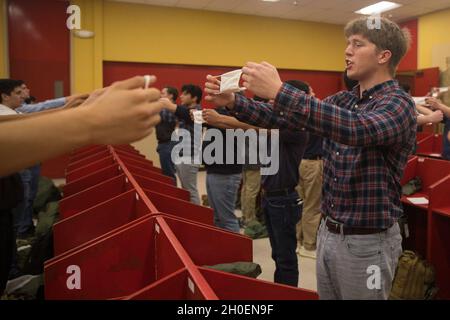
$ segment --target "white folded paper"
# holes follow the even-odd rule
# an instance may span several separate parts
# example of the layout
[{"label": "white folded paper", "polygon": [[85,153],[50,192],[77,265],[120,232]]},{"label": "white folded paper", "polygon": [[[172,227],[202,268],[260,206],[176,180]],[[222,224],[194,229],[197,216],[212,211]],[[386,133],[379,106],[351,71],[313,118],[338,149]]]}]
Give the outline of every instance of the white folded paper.
[{"label": "white folded paper", "polygon": [[414,101],[415,104],[418,105],[425,105],[426,103],[425,99],[428,97],[412,97]]},{"label": "white folded paper", "polygon": [[408,197],[407,200],[414,204],[419,205],[426,205],[430,202],[424,197]]},{"label": "white folded paper", "polygon": [[237,92],[244,90],[245,90],[245,88],[239,87],[239,82],[242,74],[242,70],[238,68],[238,70],[231,71],[223,74],[219,76],[221,81],[220,88],[220,93]]},{"label": "white folded paper", "polygon": [[197,111],[193,111],[194,123],[200,124],[204,123],[204,121],[202,115],[202,110],[195,110]]}]

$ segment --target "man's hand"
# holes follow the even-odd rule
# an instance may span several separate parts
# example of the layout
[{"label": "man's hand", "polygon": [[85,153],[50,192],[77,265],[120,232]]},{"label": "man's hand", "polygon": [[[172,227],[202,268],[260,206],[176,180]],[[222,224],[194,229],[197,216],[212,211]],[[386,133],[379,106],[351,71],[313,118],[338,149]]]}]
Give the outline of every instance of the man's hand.
[{"label": "man's hand", "polygon": [[[160,119],[159,114],[163,107],[163,103],[159,101],[160,97],[160,91],[153,88],[147,89],[143,89],[144,83],[144,77],[139,76],[123,81],[117,82],[104,90],[98,91],[96,97],[82,109],[79,111],[86,113],[83,118],[86,122],[92,143],[97,144],[121,144],[139,140],[145,137],[151,133],[154,126],[159,123]],[[154,76],[151,82],[152,84],[156,79]]]},{"label": "man's hand", "polygon": [[283,84],[276,68],[268,63],[267,62],[263,62],[260,64],[252,62],[248,62],[244,68],[242,69],[243,71],[242,79],[244,80],[243,84],[247,89],[251,91],[258,96],[263,98],[270,99],[275,99],[278,92]]},{"label": "man's hand", "polygon": [[429,119],[428,117],[430,123],[438,123],[442,121],[443,119],[443,112],[440,110],[436,110],[438,111],[435,111],[429,115],[428,114]]},{"label": "man's hand", "polygon": [[427,105],[428,105],[434,110],[440,110],[441,108],[442,101],[436,98],[432,97],[429,97],[425,99]]},{"label": "man's hand", "polygon": [[204,109],[202,112],[203,120],[208,124],[212,126],[218,127],[221,123],[221,116],[218,112],[213,109]]},{"label": "man's hand", "polygon": [[173,103],[170,99],[166,98],[160,98],[159,100],[162,104],[163,108],[173,113],[175,113],[177,106],[177,105]]},{"label": "man's hand", "polygon": [[63,108],[67,109],[77,107],[81,105],[89,98],[89,94],[79,94],[75,95],[72,95],[66,98],[66,103]]},{"label": "man's hand", "polygon": [[213,103],[217,106],[225,106],[229,108],[233,107],[235,99],[235,93],[220,93],[220,81],[215,77],[211,75],[207,75],[207,80],[205,83],[205,94],[206,92],[205,100]]},{"label": "man's hand", "polygon": [[84,107],[85,106],[89,105],[94,102],[110,88],[111,87],[104,87],[104,88],[93,91],[89,96],[80,106]]}]

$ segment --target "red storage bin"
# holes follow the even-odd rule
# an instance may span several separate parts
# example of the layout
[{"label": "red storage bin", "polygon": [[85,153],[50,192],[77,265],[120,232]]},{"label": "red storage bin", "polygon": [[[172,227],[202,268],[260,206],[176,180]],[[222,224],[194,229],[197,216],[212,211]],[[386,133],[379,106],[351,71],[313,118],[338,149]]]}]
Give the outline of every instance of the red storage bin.
[{"label": "red storage bin", "polygon": [[154,206],[160,211],[174,216],[209,225],[214,225],[214,221],[213,210],[210,208],[196,205],[188,201],[182,199],[169,196],[165,194],[144,189],[144,191]]},{"label": "red storage bin", "polygon": [[72,195],[61,200],[60,203],[60,218],[66,218],[100,203],[106,201],[134,188],[133,187],[127,177],[123,174],[105,181],[78,193]]},{"label": "red storage bin", "polygon": [[59,221],[53,226],[54,238],[54,252],[55,256],[61,254],[66,251],[81,245],[88,241],[99,237],[111,231],[152,212],[137,195],[136,190],[130,190],[105,202],[99,204]]},{"label": "red storage bin", "polygon": [[69,171],[66,172],[66,182],[69,183],[73,181],[81,178],[85,176],[96,172],[108,166],[115,164],[116,162],[112,156],[111,155],[101,159],[100,159],[88,165]]},{"label": "red storage bin", "polygon": [[[45,265],[45,295],[47,299],[107,299],[129,295],[185,267],[176,249],[173,244],[174,240],[168,238],[167,234],[157,225],[157,217],[150,217],[136,223],[130,223],[126,228],[114,233],[103,239],[65,255],[49,260]],[[68,273],[71,266],[76,266],[79,270],[79,287],[73,288],[70,284],[75,274]]]}]

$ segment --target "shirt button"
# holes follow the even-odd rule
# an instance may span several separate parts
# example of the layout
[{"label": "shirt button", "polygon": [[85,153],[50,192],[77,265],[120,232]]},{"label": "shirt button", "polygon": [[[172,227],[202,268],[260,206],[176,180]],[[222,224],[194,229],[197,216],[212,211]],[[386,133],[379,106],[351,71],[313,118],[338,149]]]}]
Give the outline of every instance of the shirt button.
[{"label": "shirt button", "polygon": [[300,129],[303,131],[305,131],[305,128]]},{"label": "shirt button", "polygon": [[282,112],[280,112],[280,115],[283,116],[285,114]]},{"label": "shirt button", "polygon": [[369,99],[372,99],[374,97],[370,96],[369,95]]},{"label": "shirt button", "polygon": [[334,178],[334,181],[337,182],[337,178]]},{"label": "shirt button", "polygon": [[358,109],[358,105],[355,105],[354,108],[357,109]]},{"label": "shirt button", "polygon": [[331,208],[334,208],[334,204],[331,204]]},{"label": "shirt button", "polygon": [[336,155],[339,156],[341,154],[338,152],[336,152]]}]

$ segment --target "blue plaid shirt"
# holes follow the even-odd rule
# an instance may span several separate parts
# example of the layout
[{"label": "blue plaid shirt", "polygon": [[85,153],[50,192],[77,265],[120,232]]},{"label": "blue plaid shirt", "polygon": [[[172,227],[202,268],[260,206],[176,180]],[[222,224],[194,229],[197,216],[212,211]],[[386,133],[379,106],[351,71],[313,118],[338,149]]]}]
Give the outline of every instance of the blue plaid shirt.
[{"label": "blue plaid shirt", "polygon": [[273,105],[255,102],[236,95],[235,112],[239,120],[266,127],[285,127],[292,130],[304,127],[313,133],[324,137],[323,152],[324,166],[322,200],[322,212],[347,226],[374,228],[389,228],[402,213],[400,180],[409,155],[412,153],[416,134],[416,125],[415,106],[411,97],[402,90],[396,81],[391,80],[375,86],[359,95],[359,85],[352,91],[340,92],[321,101],[287,84],[283,84]]}]

